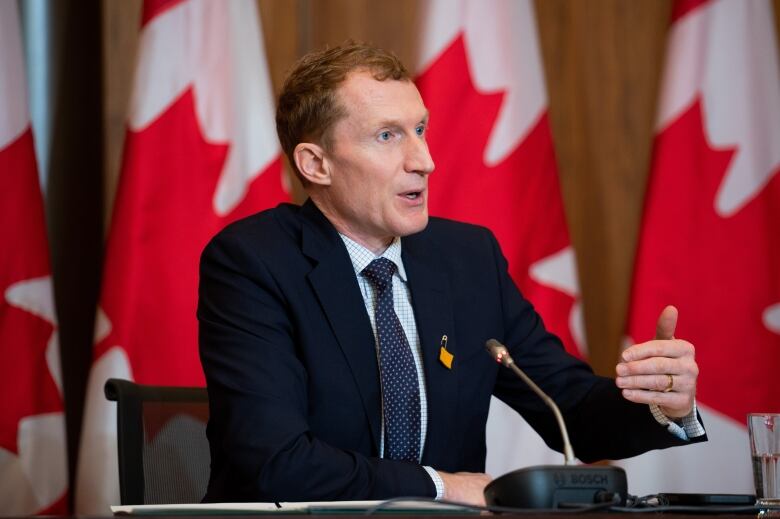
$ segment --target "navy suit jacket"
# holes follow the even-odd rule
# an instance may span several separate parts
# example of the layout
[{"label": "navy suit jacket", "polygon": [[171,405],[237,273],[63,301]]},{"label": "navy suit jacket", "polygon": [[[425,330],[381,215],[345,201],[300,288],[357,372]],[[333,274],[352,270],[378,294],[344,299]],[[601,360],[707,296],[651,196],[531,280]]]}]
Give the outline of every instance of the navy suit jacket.
[{"label": "navy suit jacket", "polygon": [[[379,459],[381,396],[373,333],[348,253],[335,229],[310,200],[301,207],[285,204],[229,225],[210,242],[202,256],[198,314],[201,357],[207,381],[210,403],[208,433],[213,463],[206,501],[277,501],[379,499],[410,495],[435,496],[435,486],[420,464]],[[561,449],[560,435],[551,413],[516,376],[490,359],[483,345],[492,337],[507,345],[516,361],[562,407],[577,456],[584,461],[631,456],[647,450],[683,444],[656,422],[646,406],[625,401],[611,379],[595,376],[587,365],[567,354],[508,276],[506,263],[492,234],[484,228],[431,217],[426,230],[402,239],[402,252],[422,348],[428,407],[428,425],[421,463],[442,471],[485,471],[485,429],[491,394],[520,412],[553,448]],[[439,360],[440,339],[445,333],[454,359],[450,369]]]}]

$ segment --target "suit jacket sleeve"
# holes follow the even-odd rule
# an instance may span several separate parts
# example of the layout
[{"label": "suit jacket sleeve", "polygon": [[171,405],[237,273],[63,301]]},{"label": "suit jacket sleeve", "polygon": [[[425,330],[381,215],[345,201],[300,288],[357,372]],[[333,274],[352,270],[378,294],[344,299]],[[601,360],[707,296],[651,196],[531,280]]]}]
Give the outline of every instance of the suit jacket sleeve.
[{"label": "suit jacket sleeve", "polygon": [[287,300],[277,280],[256,253],[256,244],[229,230],[216,237],[204,251],[201,262],[198,316],[200,352],[209,390],[210,414],[208,433],[212,455],[212,475],[205,501],[275,501],[379,499],[403,495],[435,496],[435,487],[421,465],[369,457],[357,452],[335,448],[313,435],[307,422],[307,372],[297,356],[296,330]]},{"label": "suit jacket sleeve", "polygon": [[[499,278],[505,334],[505,342],[516,362],[560,407],[566,423],[575,453],[581,461],[590,462],[605,459],[618,459],[634,456],[650,450],[688,444],[670,433],[654,419],[647,405],[633,403],[623,398],[613,379],[595,375],[589,366],[566,352],[558,338],[547,331],[541,319],[532,306],[520,293],[509,276],[506,262],[495,239],[490,235]],[[510,370],[500,369],[494,394],[520,413],[539,434],[551,448],[562,451],[561,434],[551,412]],[[706,441],[706,435],[691,441]]]}]

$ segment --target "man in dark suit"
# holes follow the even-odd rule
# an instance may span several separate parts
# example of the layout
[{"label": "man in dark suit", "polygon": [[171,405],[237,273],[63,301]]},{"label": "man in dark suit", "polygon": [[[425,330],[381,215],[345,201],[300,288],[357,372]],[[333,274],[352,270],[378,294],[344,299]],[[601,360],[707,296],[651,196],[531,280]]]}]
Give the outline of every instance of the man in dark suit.
[{"label": "man in dark suit", "polygon": [[435,169],[424,139],[429,115],[405,68],[395,57],[368,45],[351,44],[305,56],[296,66],[284,86],[276,117],[281,143],[310,198],[302,207],[283,205],[231,225],[211,241],[202,256],[199,310],[201,356],[208,384],[211,412],[208,433],[213,461],[208,501],[279,501],[373,499],[417,495],[479,503],[489,478],[485,473],[485,432],[490,396],[495,395],[521,413],[552,447],[561,449],[560,435],[550,412],[514,375],[491,360],[484,351],[485,340],[494,338],[507,345],[514,358],[562,408],[578,458],[586,461],[631,456],[645,451],[707,439],[696,415],[694,399],[697,369],[691,344],[673,338],[677,310],[666,308],[660,318],[657,339],[625,350],[616,380],[595,376],[587,365],[568,355],[511,281],[505,261],[492,234],[483,228],[427,216],[427,177]]}]

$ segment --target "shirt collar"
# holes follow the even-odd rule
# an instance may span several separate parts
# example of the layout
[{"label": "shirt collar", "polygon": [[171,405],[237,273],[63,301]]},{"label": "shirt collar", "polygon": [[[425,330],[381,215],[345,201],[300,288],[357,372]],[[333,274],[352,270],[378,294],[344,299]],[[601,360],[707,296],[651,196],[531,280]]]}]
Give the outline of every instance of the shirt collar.
[{"label": "shirt collar", "polygon": [[400,237],[395,237],[386,250],[381,255],[376,255],[370,250],[343,234],[338,233],[346,247],[356,275],[360,275],[370,262],[381,257],[383,257],[391,261],[396,265],[398,274],[402,281],[406,282],[407,278],[404,266],[401,257],[402,248]]}]

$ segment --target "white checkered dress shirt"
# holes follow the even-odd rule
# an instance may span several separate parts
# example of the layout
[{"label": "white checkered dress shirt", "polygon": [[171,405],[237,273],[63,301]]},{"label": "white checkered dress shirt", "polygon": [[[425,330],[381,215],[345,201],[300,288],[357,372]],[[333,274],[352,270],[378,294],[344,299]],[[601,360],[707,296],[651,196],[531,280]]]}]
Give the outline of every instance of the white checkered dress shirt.
[{"label": "white checkered dress shirt", "polygon": [[[401,257],[401,240],[396,237],[391,244],[381,255],[377,256],[371,251],[344,235],[340,234],[349,254],[353,266],[375,337],[375,345],[377,356],[377,363],[379,358],[379,345],[376,329],[375,319],[376,291],[374,287],[361,273],[375,258],[383,257],[393,262],[397,268],[392,282],[394,309],[402,326],[411,349],[418,377],[421,409],[421,418],[420,457],[424,449],[427,426],[427,405],[425,376],[422,364],[422,355],[420,339],[417,330],[406,273]],[[433,468],[424,465],[425,470],[429,473],[436,487],[437,499],[443,498],[444,488],[443,481]],[[384,457],[384,437],[385,433],[384,416],[382,412],[382,420],[379,453],[380,457]]]},{"label": "white checkered dress shirt", "polygon": [[692,438],[704,435],[705,433],[704,427],[698,419],[696,402],[694,401],[692,412],[686,416],[674,421],[669,419],[663,412],[657,404],[649,404],[650,410],[653,416],[658,423],[666,427],[669,432],[674,435],[683,440],[688,440]]}]

